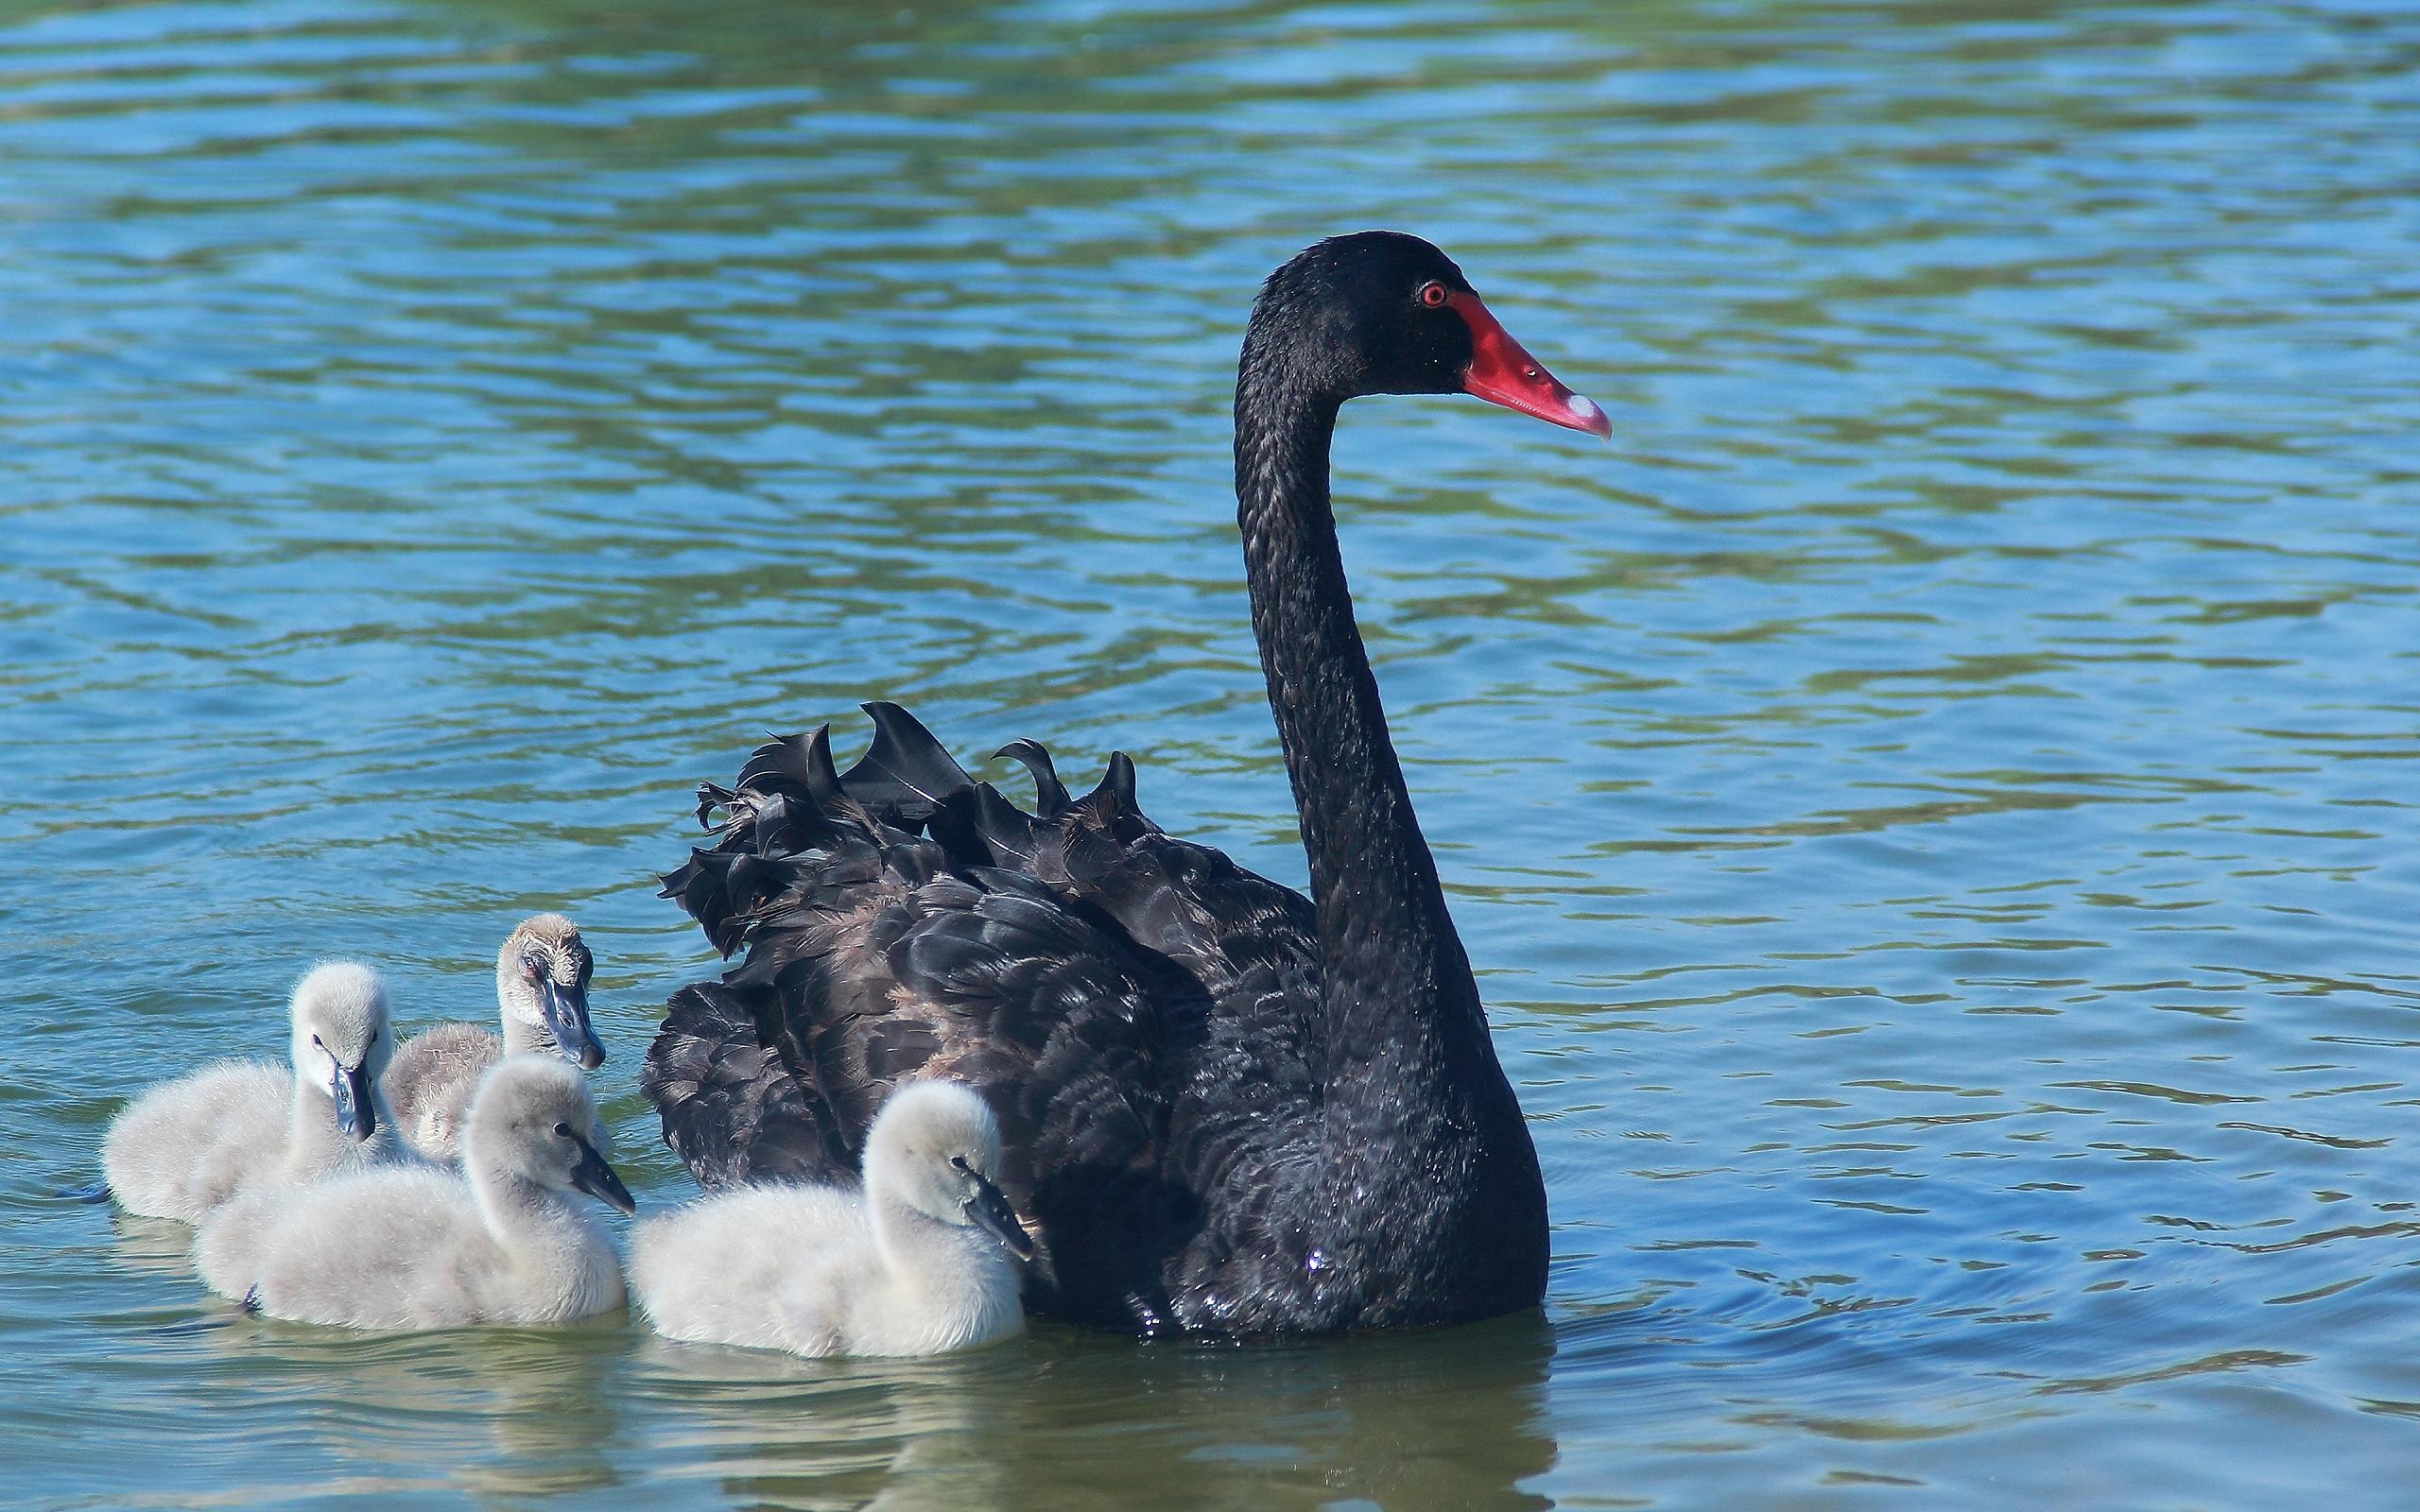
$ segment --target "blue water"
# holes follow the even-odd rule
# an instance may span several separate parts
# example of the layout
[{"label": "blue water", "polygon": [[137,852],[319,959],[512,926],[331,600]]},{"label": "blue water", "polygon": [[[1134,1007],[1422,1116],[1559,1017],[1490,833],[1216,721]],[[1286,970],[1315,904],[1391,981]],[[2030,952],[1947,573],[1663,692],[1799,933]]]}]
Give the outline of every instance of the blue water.
[{"label": "blue water", "polygon": [[[269,1],[0,9],[0,1500],[33,1507],[391,1505],[1267,1507],[2405,1507],[2420,1453],[2420,877],[2413,843],[2420,396],[2420,13],[2393,4],[1716,3],[608,5],[567,0]],[[1461,399],[1373,399],[1347,410],[1336,472],[1348,563],[1418,801],[1548,1173],[1557,1256],[1546,1315],[1416,1337],[1252,1351],[1139,1346],[1056,1330],[959,1361],[833,1365],[663,1344],[620,1315],[562,1331],[369,1338],[245,1319],[199,1292],[177,1229],[49,1194],[94,1175],[99,1130],[131,1092],[212,1055],[277,1053],[285,989],[319,955],[373,960],[413,1022],[490,1016],[494,946],[522,913],[564,908],[596,949],[601,1095],[644,1206],[691,1193],[634,1083],[664,995],[714,962],[651,880],[692,842],[688,795],[759,740],[899,697],[971,759],[1019,734],[1049,741],[1073,777],[1129,748],[1153,816],[1289,881],[1304,874],[1248,628],[1228,492],[1225,405],[1255,281],[1311,238],[1396,225],[1444,244],[1531,351],[1615,416],[1611,448]]]}]

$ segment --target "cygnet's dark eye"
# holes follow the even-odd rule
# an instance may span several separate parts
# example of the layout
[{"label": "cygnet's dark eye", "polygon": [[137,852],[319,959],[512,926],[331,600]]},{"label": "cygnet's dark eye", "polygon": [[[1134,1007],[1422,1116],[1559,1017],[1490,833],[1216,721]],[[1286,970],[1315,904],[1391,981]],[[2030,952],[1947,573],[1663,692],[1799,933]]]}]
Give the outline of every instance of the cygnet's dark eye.
[{"label": "cygnet's dark eye", "polygon": [[311,1038],[313,1045],[324,1051],[326,1047],[319,1036],[315,1033]]},{"label": "cygnet's dark eye", "polygon": [[572,1131],[566,1123],[559,1122],[554,1125],[553,1131],[557,1136],[564,1138],[572,1138]]},{"label": "cygnet's dark eye", "polygon": [[1451,295],[1443,284],[1432,280],[1423,284],[1417,292],[1415,298],[1420,304],[1431,308],[1443,307]]},{"label": "cygnet's dark eye", "polygon": [[961,1156],[953,1155],[949,1159],[949,1162],[952,1166],[964,1173],[972,1174],[968,1161]]},{"label": "cygnet's dark eye", "polygon": [[521,968],[525,975],[534,980],[545,973],[545,964],[542,957],[532,954],[525,954],[521,959]]}]

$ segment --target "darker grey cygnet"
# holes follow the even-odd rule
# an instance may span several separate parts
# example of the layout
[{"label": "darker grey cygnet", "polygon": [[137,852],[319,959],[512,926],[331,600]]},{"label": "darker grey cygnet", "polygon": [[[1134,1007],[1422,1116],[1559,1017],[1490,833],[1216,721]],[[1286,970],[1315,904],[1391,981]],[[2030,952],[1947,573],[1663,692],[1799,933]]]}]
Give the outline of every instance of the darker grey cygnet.
[{"label": "darker grey cygnet", "polygon": [[564,916],[549,913],[527,918],[507,937],[498,953],[495,975],[501,1034],[466,1022],[441,1024],[408,1039],[397,1051],[382,1083],[403,1137],[425,1159],[450,1163],[460,1159],[463,1124],[481,1075],[510,1054],[549,1053],[589,1071],[602,1064],[604,1053],[590,1022],[587,991],[594,962],[576,924]]}]

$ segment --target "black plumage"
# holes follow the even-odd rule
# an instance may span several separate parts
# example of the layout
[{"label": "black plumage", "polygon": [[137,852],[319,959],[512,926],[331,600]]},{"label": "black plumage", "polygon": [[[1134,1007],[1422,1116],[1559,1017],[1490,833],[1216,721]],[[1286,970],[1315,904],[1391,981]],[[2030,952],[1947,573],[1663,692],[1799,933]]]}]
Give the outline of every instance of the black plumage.
[{"label": "black plumage", "polygon": [[1037,793],[1032,814],[970,775],[903,708],[872,703],[873,747],[846,775],[837,772],[823,729],[761,747],[732,785],[700,788],[700,818],[720,815],[717,840],[666,878],[666,886],[737,968],[675,995],[642,1077],[672,1147],[708,1187],[763,1178],[852,1179],[872,1113],[900,1078],[944,1074],[981,1090],[1004,1130],[1003,1185],[1039,1232],[1028,1299],[1037,1310],[1115,1329],[1249,1337],[1442,1323],[1535,1306],[1544,1292],[1547,1224],[1539,1170],[1403,782],[1350,605],[1327,497],[1327,444],[1338,407],[1356,393],[1502,389],[1508,360],[1533,389],[1565,396],[1492,321],[1450,260],[1417,238],[1372,232],[1317,245],[1272,276],[1256,304],[1236,387],[1236,486],[1254,624],[1311,867],[1313,900],[1250,872],[1215,850],[1167,835],[1140,811],[1134,765],[1120,753],[1092,794],[1071,799],[1041,744],[1019,740],[998,753],[1026,766]]}]

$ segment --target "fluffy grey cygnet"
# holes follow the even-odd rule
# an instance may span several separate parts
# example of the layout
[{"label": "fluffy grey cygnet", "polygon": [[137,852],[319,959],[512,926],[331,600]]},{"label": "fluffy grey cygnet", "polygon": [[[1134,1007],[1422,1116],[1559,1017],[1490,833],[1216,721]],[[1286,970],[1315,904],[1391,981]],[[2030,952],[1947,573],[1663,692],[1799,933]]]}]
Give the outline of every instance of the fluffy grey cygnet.
[{"label": "fluffy grey cygnet", "polygon": [[497,956],[496,982],[502,1035],[466,1022],[442,1024],[407,1040],[397,1052],[382,1084],[404,1138],[424,1158],[449,1163],[459,1160],[463,1123],[481,1074],[509,1054],[544,1052],[591,1071],[602,1063],[605,1055],[592,1029],[586,995],[594,962],[574,922],[551,912],[527,918],[507,937]]},{"label": "fluffy grey cygnet", "polygon": [[807,1184],[753,1186],[717,1194],[638,1227],[633,1239],[631,1280],[639,1303],[656,1331],[676,1339],[784,1349],[804,1355],[925,1355],[975,1348],[1012,1336],[1024,1329],[1018,1259],[1031,1255],[1031,1244],[1014,1211],[994,1183],[1001,1153],[997,1123],[979,1096],[959,1084],[931,1080],[902,1085],[890,1095],[870,1127],[863,1161],[863,1194]]},{"label": "fluffy grey cygnet", "polygon": [[304,1322],[394,1330],[563,1322],[621,1307],[626,1294],[613,1240],[579,1193],[632,1212],[635,1203],[597,1149],[600,1134],[595,1102],[579,1070],[550,1057],[506,1057],[481,1079],[465,1128],[462,1173],[424,1165],[364,1172],[292,1188],[266,1189],[228,1203],[200,1228],[196,1258],[206,1285],[272,1316]]},{"label": "fluffy grey cygnet", "polygon": [[197,1223],[240,1191],[265,1184],[297,1182],[407,1158],[378,1089],[392,1048],[384,987],[375,972],[358,963],[336,962],[316,967],[296,986],[290,1000],[291,1070],[262,1061],[223,1061],[147,1091],[114,1119],[104,1140],[103,1167],[110,1191],[128,1211]]}]

